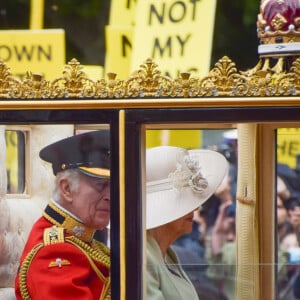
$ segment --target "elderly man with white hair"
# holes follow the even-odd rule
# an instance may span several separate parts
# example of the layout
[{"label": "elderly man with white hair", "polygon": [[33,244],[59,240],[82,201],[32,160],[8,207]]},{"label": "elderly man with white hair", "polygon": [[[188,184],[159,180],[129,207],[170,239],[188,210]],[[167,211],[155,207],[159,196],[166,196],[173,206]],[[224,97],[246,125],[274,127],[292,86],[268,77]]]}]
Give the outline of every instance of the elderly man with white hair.
[{"label": "elderly man with white hair", "polygon": [[43,148],[40,152],[40,158],[52,164],[53,172],[56,177],[56,185],[52,200],[47,205],[42,215],[33,226],[21,257],[20,268],[15,283],[15,291],[17,299],[73,300],[78,299],[110,299],[110,252],[106,245],[98,241],[95,237],[98,230],[103,229],[109,224],[110,214],[110,142],[108,129],[79,134],[62,140]]}]

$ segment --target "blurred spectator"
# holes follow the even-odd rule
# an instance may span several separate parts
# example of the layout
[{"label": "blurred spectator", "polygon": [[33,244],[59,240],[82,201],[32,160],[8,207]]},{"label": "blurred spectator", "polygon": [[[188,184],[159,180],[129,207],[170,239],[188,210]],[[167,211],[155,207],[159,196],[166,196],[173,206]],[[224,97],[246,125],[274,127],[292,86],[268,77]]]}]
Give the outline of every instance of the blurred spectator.
[{"label": "blurred spectator", "polygon": [[211,283],[209,281],[199,280],[195,280],[197,281],[193,281],[193,283],[196,289],[199,299],[200,299],[207,300],[205,299],[212,300],[229,300],[220,290]]},{"label": "blurred spectator", "polygon": [[[230,300],[235,299],[235,283],[236,253],[235,210],[235,204],[228,195],[230,194],[230,181],[224,179],[223,184],[216,192],[219,198],[221,203],[218,216],[211,232],[211,241],[210,246],[207,250],[207,258],[209,265],[207,273],[208,277],[214,280],[218,286]],[[277,210],[278,240],[280,244],[284,241],[286,248],[292,241],[292,236],[288,235],[293,233],[293,228],[289,222],[288,211],[283,198],[287,200],[290,194],[287,188],[279,178],[278,196],[277,199]],[[279,282],[282,282],[289,280],[287,269],[288,257],[283,247],[279,247],[278,258],[278,278]],[[279,298],[287,300],[292,298],[288,298],[288,293],[285,293],[286,298]],[[284,288],[282,290],[287,286],[285,282]]]},{"label": "blurred spectator", "polygon": [[233,201],[231,194],[231,182],[230,177],[227,173],[227,176],[225,176],[222,182],[216,191],[214,195],[218,197],[220,200],[221,204],[224,203],[232,203]]},{"label": "blurred spectator", "polygon": [[212,230],[210,247],[207,248],[207,258],[209,265],[207,272],[207,276],[213,280],[219,288],[226,296],[229,300],[235,299],[235,279],[236,257],[236,242],[235,219],[235,204],[230,201],[226,201],[221,204],[218,216],[215,224]]},{"label": "blurred spectator", "polygon": [[[294,240],[294,245],[286,250],[288,254],[288,267],[287,272],[288,278],[288,282],[284,290],[291,290],[293,293],[293,298],[288,299],[300,299],[300,286],[299,288],[300,280],[299,272],[300,258],[300,250],[299,246],[300,236],[300,201],[296,198],[292,198],[289,204],[289,211],[290,221],[293,227],[295,233]],[[285,297],[280,299],[286,299]]]},{"label": "blurred spectator", "polygon": [[218,151],[222,153],[227,159],[230,165],[229,170],[229,177],[231,181],[231,196],[233,201],[235,201],[236,197],[237,174],[237,167],[238,149],[237,151],[238,143],[238,134],[237,129],[231,129],[233,130],[228,130],[223,133],[223,139],[222,143],[218,146]]},{"label": "blurred spectator", "polygon": [[[278,298],[281,300],[292,300],[297,299],[294,295],[294,284],[298,276],[298,269],[297,265],[300,261],[300,250],[296,232],[297,228],[300,224],[300,213],[298,214],[298,200],[291,195],[296,195],[288,188],[291,187],[286,184],[287,180],[281,177],[283,173],[281,171],[281,175],[277,177],[277,221],[278,243],[278,290],[279,294]],[[284,167],[285,174],[289,173],[288,169]]]},{"label": "blurred spectator", "polygon": [[294,205],[295,200],[296,202],[300,202],[300,176],[299,172],[291,168],[287,165],[278,163],[277,166],[277,174],[280,180],[277,186],[278,190],[278,193],[280,193],[279,189],[281,185],[287,189],[289,194],[290,195],[281,195],[283,199],[287,203],[286,206]]},{"label": "blurred spectator", "polygon": [[[278,260],[278,274],[277,283],[279,294],[279,299],[291,300],[294,299],[292,292],[291,275],[289,272],[289,268],[288,264],[289,260],[289,255],[288,255],[290,247],[296,246],[292,242],[293,235],[296,242],[297,240],[292,227],[288,219],[288,211],[283,200],[279,195],[280,193],[280,189],[277,195],[277,223],[278,245],[278,250],[277,254]],[[278,185],[278,180],[277,185]]]},{"label": "blurred spectator", "polygon": [[[235,240],[236,236],[235,227],[235,204],[232,200],[230,190],[231,187],[229,177],[222,181],[223,182],[216,192],[215,195],[219,198],[221,203],[218,216],[212,229],[210,246],[207,250],[207,258],[209,262],[208,272],[207,273],[209,278],[214,279],[220,289],[223,289],[224,293],[230,300],[235,298],[235,282],[236,248],[236,244]],[[293,233],[293,228],[289,222],[287,206],[285,206],[290,196],[290,192],[284,183],[279,177],[278,184],[277,214],[278,236],[278,240],[281,244],[283,240],[287,248],[288,243],[292,242],[292,236],[287,235]],[[287,271],[286,267],[287,263],[287,256],[283,249],[280,249],[278,255],[278,260],[279,264],[278,271],[278,280],[282,280],[287,278]]]},{"label": "blurred spectator", "polygon": [[291,197],[291,193],[286,184],[279,174],[278,173],[277,180],[277,195],[278,195],[285,201],[287,200]]},{"label": "blurred spectator", "polygon": [[296,234],[292,231],[292,232],[286,234],[283,238],[280,244],[280,247],[283,251],[287,252],[290,250],[288,249],[299,247],[299,245]]},{"label": "blurred spectator", "polygon": [[289,203],[289,199],[291,194],[287,187],[282,179],[278,176],[277,179],[277,226],[278,242],[280,246],[282,242],[286,237],[287,235],[294,232],[292,225],[289,219],[288,211]]},{"label": "blurred spectator", "polygon": [[185,248],[190,250],[191,251],[200,258],[203,259],[205,256],[205,244],[206,224],[204,212],[201,207],[198,210],[194,211],[194,214],[192,228],[192,232],[188,234],[184,234],[177,239],[177,240],[172,244],[176,246]]},{"label": "blurred spectator", "polygon": [[237,175],[238,142],[238,134],[237,129],[225,130],[223,134],[223,139],[220,144],[208,147],[223,154],[226,158],[229,163],[229,170],[227,178],[224,181],[222,185],[224,187],[230,188],[230,192],[220,190],[219,194],[217,193],[212,196],[210,200],[205,203],[202,207],[205,212],[206,218],[207,232],[210,232],[215,222],[218,215],[219,209],[220,204],[228,198],[230,198],[232,202],[236,201]]},{"label": "blurred spectator", "polygon": [[277,174],[285,183],[290,191],[294,190],[293,189],[297,190],[298,189],[297,184],[298,177],[296,171],[288,166],[287,164],[279,163],[277,165]]},{"label": "blurred spectator", "polygon": [[202,208],[205,212],[206,218],[206,231],[209,235],[215,223],[219,213],[220,205],[225,202],[235,202],[233,198],[232,197],[232,181],[229,174],[228,173],[226,177],[225,177],[215,193],[211,198],[210,200],[203,204]]},{"label": "blurred spectator", "polygon": [[206,273],[207,265],[208,265],[205,259],[204,258],[200,258],[196,253],[188,248],[179,246],[173,244],[172,249],[176,254],[182,267],[188,276],[191,281],[197,280],[201,280],[206,278]]}]

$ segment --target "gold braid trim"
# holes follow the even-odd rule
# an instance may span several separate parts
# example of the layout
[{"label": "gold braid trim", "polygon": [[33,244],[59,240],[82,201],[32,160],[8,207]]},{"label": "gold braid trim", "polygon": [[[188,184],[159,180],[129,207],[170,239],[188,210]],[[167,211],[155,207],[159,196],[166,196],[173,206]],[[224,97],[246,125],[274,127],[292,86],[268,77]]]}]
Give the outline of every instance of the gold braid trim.
[{"label": "gold braid trim", "polygon": [[85,255],[90,263],[91,266],[97,275],[104,283],[104,287],[99,300],[111,300],[111,290],[110,285],[111,287],[110,275],[108,278],[104,277],[95,264],[93,260],[99,262],[109,269],[110,269],[110,249],[103,244],[97,241],[93,241],[92,247],[87,244],[74,236],[66,237],[66,241],[72,244],[81,250]]},{"label": "gold braid trim", "polygon": [[24,260],[20,268],[19,278],[20,292],[23,300],[31,300],[26,281],[27,277],[28,270],[31,263],[34,257],[39,250],[44,246],[43,243],[39,243],[41,244],[36,245],[29,253]]},{"label": "gold braid trim", "polygon": [[99,300],[111,300],[111,281],[109,276],[109,279],[107,285],[104,290]]},{"label": "gold braid trim", "polygon": [[93,259],[102,264],[106,267],[110,269],[110,249],[102,243],[95,241],[93,241],[92,246],[89,245],[75,236],[69,236],[71,237],[66,237],[65,240],[70,242],[71,243],[80,247],[82,251],[86,253]]},{"label": "gold braid trim", "polygon": [[[87,244],[74,236],[64,238],[66,242],[72,244],[81,250],[85,255],[89,261],[91,266],[101,280],[105,281],[104,289],[101,295],[100,300],[111,300],[111,293],[110,284],[111,286],[110,275],[107,279],[102,275],[97,267],[93,261],[94,260],[103,264],[106,268],[110,269],[110,249],[102,243],[93,240],[92,247]],[[50,244],[54,242],[54,243],[58,242],[45,237],[49,235],[49,230],[54,228],[56,229],[58,227],[54,226],[44,231],[44,238],[45,244],[41,243],[37,245],[28,253],[23,262],[20,268],[19,280],[20,288],[20,292],[23,300],[31,300],[26,281],[27,277],[28,270],[32,261],[34,257],[41,248]],[[62,235],[63,233],[58,230],[60,236],[59,240],[62,241],[63,236]]]}]

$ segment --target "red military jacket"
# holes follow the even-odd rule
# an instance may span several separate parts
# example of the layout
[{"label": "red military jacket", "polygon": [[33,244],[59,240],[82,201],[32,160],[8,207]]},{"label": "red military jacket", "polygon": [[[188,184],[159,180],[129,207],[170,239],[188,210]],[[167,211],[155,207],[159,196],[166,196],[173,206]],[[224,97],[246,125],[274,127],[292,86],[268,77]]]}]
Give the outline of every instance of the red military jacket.
[{"label": "red military jacket", "polygon": [[18,300],[22,299],[55,300],[63,299],[64,300],[99,300],[110,299],[110,250],[104,244],[92,239],[88,243],[84,239],[92,237],[93,232],[60,209],[53,203],[49,203],[42,217],[35,223],[32,229],[20,260],[20,268],[15,281],[15,292]]}]

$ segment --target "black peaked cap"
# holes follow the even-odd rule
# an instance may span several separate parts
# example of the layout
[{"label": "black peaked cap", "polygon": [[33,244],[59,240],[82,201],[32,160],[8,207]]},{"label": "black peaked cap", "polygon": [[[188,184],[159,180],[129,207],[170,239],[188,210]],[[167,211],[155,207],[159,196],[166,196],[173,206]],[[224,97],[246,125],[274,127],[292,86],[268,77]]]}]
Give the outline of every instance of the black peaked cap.
[{"label": "black peaked cap", "polygon": [[109,130],[100,130],[98,131],[93,131],[72,136],[49,145],[42,149],[39,154],[40,158],[52,164],[53,171],[54,175],[61,171],[77,168],[100,168],[106,170],[110,170],[110,139]]}]

